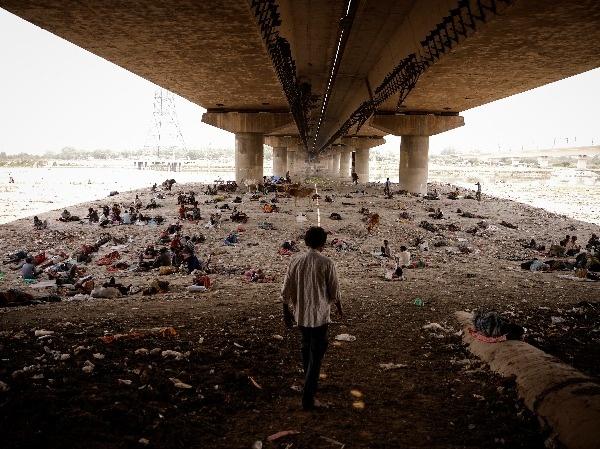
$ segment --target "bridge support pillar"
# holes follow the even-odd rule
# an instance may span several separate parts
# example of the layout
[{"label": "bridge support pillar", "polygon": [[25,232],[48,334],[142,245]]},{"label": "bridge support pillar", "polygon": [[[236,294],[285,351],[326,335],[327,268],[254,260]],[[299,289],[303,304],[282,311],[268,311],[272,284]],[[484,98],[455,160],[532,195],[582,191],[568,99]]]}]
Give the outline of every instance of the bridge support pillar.
[{"label": "bridge support pillar", "polygon": [[216,112],[208,111],[202,115],[202,122],[231,132],[235,134],[235,179],[238,184],[243,184],[244,180],[262,180],[263,174],[263,151],[264,135],[282,127],[288,126],[294,121],[290,113],[281,113],[261,112],[257,113],[237,112]]},{"label": "bridge support pillar", "polygon": [[259,133],[240,132],[235,134],[235,179],[238,184],[242,184],[246,180],[262,180],[263,174],[263,134]]},{"label": "bridge support pillar", "polygon": [[399,171],[399,188],[412,193],[427,194],[428,164],[429,136],[407,136],[401,136]]},{"label": "bridge support pillar", "polygon": [[339,176],[342,180],[346,180],[350,179],[350,173],[352,161],[352,156],[353,148],[349,147],[344,147],[340,153],[340,161]]},{"label": "bridge support pillar", "polygon": [[362,150],[357,150],[355,153],[355,171],[359,177],[359,181],[365,183],[369,182],[369,148]]},{"label": "bridge support pillar", "polygon": [[332,155],[332,161],[331,174],[334,176],[338,176],[340,171],[340,167],[341,155],[340,151],[336,150]]},{"label": "bridge support pillar", "polygon": [[369,122],[370,126],[386,133],[401,136],[399,172],[399,180],[400,188],[409,192],[423,194],[427,194],[429,137],[464,125],[464,118],[457,115],[409,115],[395,114],[393,115],[374,115]]},{"label": "bridge support pillar", "polygon": [[[359,177],[359,181],[363,183],[369,183],[369,149],[385,143],[384,139],[380,137],[354,137],[352,138],[346,138],[342,139],[342,143],[348,147],[354,149],[355,155],[354,162],[355,164],[354,169]],[[349,167],[351,167],[352,160],[351,159],[351,151],[348,161]]]},{"label": "bridge support pillar", "polygon": [[288,153],[286,147],[273,147],[273,175],[275,176],[284,177],[287,171],[288,167]]}]

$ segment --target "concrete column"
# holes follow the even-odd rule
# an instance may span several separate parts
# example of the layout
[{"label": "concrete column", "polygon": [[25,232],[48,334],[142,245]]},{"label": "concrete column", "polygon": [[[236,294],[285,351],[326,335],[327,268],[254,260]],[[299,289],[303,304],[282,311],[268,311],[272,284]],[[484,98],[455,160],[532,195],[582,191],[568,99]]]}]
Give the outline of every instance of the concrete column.
[{"label": "concrete column", "polygon": [[338,176],[340,171],[340,159],[341,161],[340,155],[341,155],[340,151],[335,151],[332,155],[332,167],[331,171],[333,176]]},{"label": "concrete column", "polygon": [[411,193],[427,194],[428,162],[429,136],[406,135],[401,137],[399,172],[399,181],[400,189],[405,190]]},{"label": "concrete column", "polygon": [[286,147],[273,147],[273,175],[276,176],[284,177],[288,168],[288,155]]},{"label": "concrete column", "polygon": [[456,115],[439,115],[427,114],[419,115],[387,114],[381,115],[375,114],[369,121],[370,126],[387,134],[392,134],[401,137],[399,172],[399,178],[400,188],[412,193],[427,194],[427,189],[429,136],[438,134],[464,125],[464,118]]},{"label": "concrete column", "polygon": [[369,148],[364,149],[358,150],[355,153],[355,170],[358,176],[361,183],[369,183]]},{"label": "concrete column", "polygon": [[263,134],[251,132],[240,132],[235,134],[235,158],[236,182],[241,185],[246,180],[262,180],[263,176]]},{"label": "concrete column", "polygon": [[340,161],[339,178],[346,180],[350,178],[351,172],[350,174],[352,159],[352,154],[353,150],[350,146],[345,148],[340,151]]}]

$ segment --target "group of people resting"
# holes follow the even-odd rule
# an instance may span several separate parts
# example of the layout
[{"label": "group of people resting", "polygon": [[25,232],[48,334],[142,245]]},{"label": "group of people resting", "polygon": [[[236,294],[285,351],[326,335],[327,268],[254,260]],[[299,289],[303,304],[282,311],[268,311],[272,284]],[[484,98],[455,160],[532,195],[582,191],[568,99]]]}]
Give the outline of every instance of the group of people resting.
[{"label": "group of people resting", "polygon": [[[88,207],[88,213],[85,218],[91,223],[97,223],[103,227],[116,224],[122,224],[126,225],[133,224],[137,222],[148,222],[154,218],[144,215],[141,211],[144,206],[138,195],[136,195],[135,201],[126,206],[115,203],[111,206],[105,205],[101,207],[101,212],[92,207]],[[149,204],[145,205],[145,209],[153,209],[159,207],[154,198],[152,198]],[[62,214],[69,213],[66,210]],[[65,221],[72,221],[70,220],[62,220]]]},{"label": "group of people resting", "polygon": [[394,260],[395,264],[393,270],[389,270],[386,274],[386,278],[391,279],[403,279],[403,268],[410,266],[411,255],[406,246],[402,245],[400,248],[400,252],[396,255],[392,254],[391,248],[390,248],[388,240],[384,240],[381,249],[381,257],[382,257]]},{"label": "group of people resting", "polygon": [[204,240],[200,237],[180,236],[181,226],[179,223],[169,225],[159,238],[160,242],[165,245],[158,250],[155,249],[153,245],[148,246],[139,256],[139,270],[145,271],[156,268],[165,267],[179,267],[183,266],[189,274],[196,270],[206,270],[208,267],[208,263],[203,263],[196,254],[195,249],[195,243]]}]

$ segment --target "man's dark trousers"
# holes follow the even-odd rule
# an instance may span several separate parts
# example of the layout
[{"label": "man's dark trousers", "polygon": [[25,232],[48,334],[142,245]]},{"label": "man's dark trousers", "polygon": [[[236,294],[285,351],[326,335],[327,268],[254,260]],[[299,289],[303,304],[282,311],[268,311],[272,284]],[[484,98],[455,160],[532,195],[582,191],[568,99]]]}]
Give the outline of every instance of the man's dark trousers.
[{"label": "man's dark trousers", "polygon": [[322,326],[313,328],[309,327],[300,327],[302,334],[302,357],[305,376],[304,388],[302,404],[305,409],[314,407],[314,398],[317,390],[320,371],[322,360],[327,348],[328,343],[327,338],[327,324]]}]

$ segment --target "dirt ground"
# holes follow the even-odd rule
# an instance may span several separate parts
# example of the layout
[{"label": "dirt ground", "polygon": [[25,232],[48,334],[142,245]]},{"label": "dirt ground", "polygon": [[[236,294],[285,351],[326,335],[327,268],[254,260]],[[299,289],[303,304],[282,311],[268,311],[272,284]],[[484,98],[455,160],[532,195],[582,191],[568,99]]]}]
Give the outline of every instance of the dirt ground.
[{"label": "dirt ground", "polygon": [[[259,440],[265,448],[542,448],[548,435],[518,400],[513,381],[496,376],[463,348],[452,312],[482,307],[496,309],[527,328],[526,340],[590,375],[598,376],[600,357],[599,283],[563,278],[568,272],[539,273],[521,270],[519,263],[544,254],[521,246],[520,239],[548,245],[575,233],[583,244],[599,227],[512,202],[484,196],[482,203],[471,199],[448,200],[444,194],[454,188],[439,184],[440,201],[400,195],[384,200],[381,186],[369,186],[363,195],[353,186],[321,183],[320,194],[333,195],[333,203],[320,202],[321,225],[335,237],[348,241],[350,250],[337,251],[329,245],[324,252],[337,263],[346,317],[330,324],[330,345],[324,361],[319,397],[331,408],[309,413],[300,410],[301,364],[298,332],[284,330],[278,294],[289,258],[276,253],[283,240],[299,240],[307,226],[317,223],[317,206],[310,201],[280,198],[281,213],[265,214],[247,193],[239,208],[251,217],[236,246],[223,246],[223,238],[240,225],[224,221],[220,229],[206,229],[202,223],[185,222],[183,236],[202,232],[208,240],[195,246],[202,259],[211,252],[219,273],[210,275],[215,284],[208,293],[187,293],[193,276],[178,273],[166,276],[124,270],[116,273],[117,281],[143,288],[155,277],[171,282],[170,292],[151,296],[134,295],[116,299],[68,298],[66,291],[58,291],[64,301],[0,309],[0,435],[6,448],[250,448]],[[34,232],[30,220],[20,220],[0,227],[3,252],[61,249],[70,254],[84,242],[92,243],[102,231],[97,225],[57,222],[58,211],[41,216],[50,220],[49,229]],[[203,185],[177,185],[159,201],[166,224],[156,227],[131,225],[107,228],[112,236],[128,237],[127,247],[119,246],[122,259],[134,265],[141,248],[156,241],[161,231],[177,218],[176,191],[203,191]],[[385,281],[380,259],[374,255],[385,237],[396,252],[403,243],[426,267],[405,270],[406,281]],[[114,249],[112,242],[103,247],[86,267],[100,284],[113,274],[93,262]],[[248,283],[240,273],[249,268],[262,268],[276,279],[271,283]],[[0,290],[13,287],[35,292],[4,265]],[[382,224],[369,235],[359,211],[363,206],[380,215]],[[127,192],[92,204],[131,203],[136,192]],[[198,195],[204,217],[215,209],[214,196]],[[428,231],[418,226],[424,220],[439,226],[457,225],[460,230]],[[420,251],[414,244],[416,236],[428,240],[429,251]],[[266,437],[285,430],[299,431],[270,442]],[[357,337],[353,342],[334,341],[334,336],[344,333]],[[68,209],[73,213],[85,217],[88,203]],[[444,211],[441,221],[428,217],[431,207]],[[126,333],[126,337],[109,343],[99,337]],[[152,196],[149,190],[137,192],[146,204]],[[277,230],[260,229],[258,223],[271,222]],[[439,323],[444,330],[423,329],[428,323]],[[487,218],[464,218],[457,209]],[[35,336],[35,330],[53,330],[53,335]],[[341,213],[342,221],[330,220],[331,212]],[[401,364],[393,370],[380,367],[386,363]],[[307,221],[298,223],[295,216],[305,212]],[[501,225],[502,220],[518,226],[516,230]],[[474,235],[467,231],[486,221]],[[216,204],[232,203],[235,194]],[[162,332],[157,327],[174,328]]]}]

